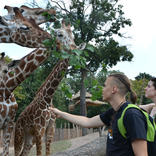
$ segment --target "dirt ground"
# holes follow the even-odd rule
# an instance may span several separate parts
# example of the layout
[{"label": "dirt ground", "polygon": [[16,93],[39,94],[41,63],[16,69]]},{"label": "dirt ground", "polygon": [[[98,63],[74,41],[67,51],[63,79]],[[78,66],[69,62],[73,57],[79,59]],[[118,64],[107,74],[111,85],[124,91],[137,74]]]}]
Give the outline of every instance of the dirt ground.
[{"label": "dirt ground", "polygon": [[[77,148],[94,140],[99,137],[99,132],[94,132],[96,133],[92,133],[85,136],[81,137],[74,138],[70,140],[71,144],[70,148],[69,148],[65,151],[69,151]],[[9,149],[9,153],[13,153],[13,149],[14,151],[13,147],[10,147]],[[3,149],[1,148],[0,148],[0,152],[1,154]],[[10,155],[8,156],[13,156],[11,155]]]},{"label": "dirt ground", "polygon": [[71,147],[67,149],[67,151],[70,150],[76,149],[77,148],[94,140],[99,137],[99,132],[95,132],[97,133],[92,133],[85,136],[81,137],[74,138],[70,140],[71,142]]}]

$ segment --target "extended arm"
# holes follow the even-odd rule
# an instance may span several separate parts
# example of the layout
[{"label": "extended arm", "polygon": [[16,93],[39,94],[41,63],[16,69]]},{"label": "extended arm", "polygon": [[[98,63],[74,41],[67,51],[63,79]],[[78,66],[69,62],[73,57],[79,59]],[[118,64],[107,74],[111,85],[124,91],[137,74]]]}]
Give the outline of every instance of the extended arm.
[{"label": "extended arm", "polygon": [[132,144],[133,151],[135,156],[148,156],[147,151],[147,141],[142,139],[137,139],[133,141]]},{"label": "extended arm", "polygon": [[75,115],[64,112],[61,111],[55,108],[51,108],[51,110],[58,116],[56,117],[60,117],[66,120],[68,120],[68,121],[81,126],[84,127],[88,128],[92,128],[97,127],[104,126],[104,124],[101,120],[99,115],[95,116],[91,118],[90,118],[83,116]]}]

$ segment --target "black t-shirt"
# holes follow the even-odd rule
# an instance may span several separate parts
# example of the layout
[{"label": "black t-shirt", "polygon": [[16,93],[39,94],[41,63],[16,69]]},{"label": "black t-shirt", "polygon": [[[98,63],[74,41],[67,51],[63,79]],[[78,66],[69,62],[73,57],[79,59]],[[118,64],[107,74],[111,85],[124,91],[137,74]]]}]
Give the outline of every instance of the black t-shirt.
[{"label": "black t-shirt", "polygon": [[[126,135],[127,139],[124,138],[120,133],[118,129],[117,122],[117,121],[120,117],[124,109],[128,104],[128,102],[124,103],[116,113],[112,108],[106,111],[105,113],[101,114],[100,115],[101,120],[103,121],[105,125],[109,127],[108,129],[107,144],[107,148],[106,155],[109,156],[134,156],[133,150],[132,149],[131,142],[136,139],[142,139],[146,140],[147,132],[147,127],[146,118],[142,112],[140,110],[133,108],[128,109],[125,114],[123,119],[124,125],[126,129]],[[151,144],[150,147],[148,147],[148,151],[149,156],[155,156],[156,154],[156,140],[155,143],[147,143],[149,144],[147,145]],[[154,146],[155,146],[155,151],[151,151],[151,145]],[[152,118],[149,119],[152,120]]]}]

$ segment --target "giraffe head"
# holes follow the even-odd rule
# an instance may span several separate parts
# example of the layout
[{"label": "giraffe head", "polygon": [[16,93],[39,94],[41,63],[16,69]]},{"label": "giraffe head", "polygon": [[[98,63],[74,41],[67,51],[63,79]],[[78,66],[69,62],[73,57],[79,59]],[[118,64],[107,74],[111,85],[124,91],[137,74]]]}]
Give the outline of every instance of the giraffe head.
[{"label": "giraffe head", "polygon": [[0,55],[1,55],[0,62],[0,76],[1,80],[4,79],[5,79],[6,73],[7,75],[9,70],[10,72],[10,69],[15,67],[19,62],[19,60],[14,60],[9,63],[8,64],[5,60],[5,54],[3,51]]},{"label": "giraffe head", "polygon": [[[11,26],[10,24],[11,33],[10,31],[10,36],[13,42],[13,43],[17,43],[19,45],[26,47],[35,48],[44,47],[43,43],[42,42],[46,39],[51,38],[51,35],[47,32],[42,29],[36,24],[35,20],[31,18],[29,19],[25,18],[22,14],[19,8],[15,7],[16,8],[13,8],[15,16],[14,18],[16,19],[15,22],[15,24],[12,25],[13,27],[11,30]],[[15,25],[16,24],[16,27]],[[17,28],[14,28],[15,27]]]},{"label": "giraffe head", "polygon": [[69,50],[79,49],[82,50],[85,48],[86,44],[84,43],[78,46],[75,44],[74,40],[74,36],[71,29],[71,25],[69,24],[66,26],[64,21],[62,21],[62,23],[61,28],[57,29],[54,30],[56,35],[56,40],[58,49],[63,49],[68,51]]},{"label": "giraffe head", "polygon": [[[32,19],[31,18],[35,20],[36,24],[39,25],[48,21],[52,22],[56,20],[55,19],[56,11],[54,9],[50,9],[34,8],[29,8],[28,6],[22,5],[23,6],[19,7],[19,11],[20,11],[22,15],[28,19]],[[3,8],[6,9],[8,11],[8,15],[2,17],[6,20],[9,21],[14,21],[15,14],[14,12],[14,8],[16,7],[7,6],[7,5]],[[46,17],[48,16],[50,15],[52,17],[49,19]]]},{"label": "giraffe head", "polygon": [[[55,10],[51,9],[50,10],[39,8],[31,8],[24,6],[19,7],[21,8],[6,6],[5,7],[8,11],[8,15],[4,16],[0,16],[0,43],[16,43],[22,46],[32,48],[44,47],[43,43],[42,42],[46,39],[51,37],[50,34],[43,30],[42,31],[37,28],[37,30],[36,28],[39,24],[43,23],[47,21],[53,21],[56,19],[52,20],[46,19],[46,17],[41,15],[43,14],[43,13],[49,17],[49,13],[53,18],[55,15]],[[14,11],[17,10],[18,10],[19,13],[30,22],[24,22],[17,16],[17,12]],[[35,29],[31,29],[33,28],[32,25],[30,25],[33,21],[33,27],[35,23],[36,24],[34,28],[35,28]]]}]

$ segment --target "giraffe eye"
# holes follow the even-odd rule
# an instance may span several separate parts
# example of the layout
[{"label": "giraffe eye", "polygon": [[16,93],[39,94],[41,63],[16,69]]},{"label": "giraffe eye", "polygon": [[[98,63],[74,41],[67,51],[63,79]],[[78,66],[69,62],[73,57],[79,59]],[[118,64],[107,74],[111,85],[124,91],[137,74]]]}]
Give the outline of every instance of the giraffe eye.
[{"label": "giraffe eye", "polygon": [[19,11],[22,13],[25,11],[22,9]]}]

